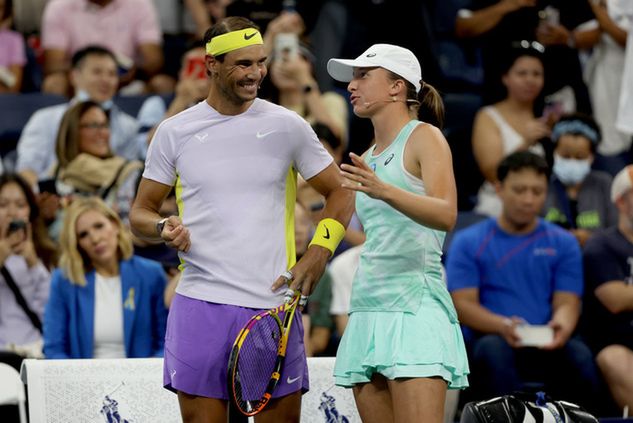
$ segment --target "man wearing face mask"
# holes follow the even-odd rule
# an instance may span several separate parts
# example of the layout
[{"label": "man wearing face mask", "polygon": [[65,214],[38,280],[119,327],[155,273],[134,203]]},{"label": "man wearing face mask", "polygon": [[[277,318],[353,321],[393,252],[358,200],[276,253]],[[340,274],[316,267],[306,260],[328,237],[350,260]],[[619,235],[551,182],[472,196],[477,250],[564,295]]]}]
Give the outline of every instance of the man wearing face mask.
[{"label": "man wearing face mask", "polygon": [[109,112],[111,135],[110,143],[113,153],[131,160],[144,158],[145,148],[144,143],[139,143],[135,138],[139,128],[136,119],[120,110],[112,100],[117,91],[119,80],[115,57],[109,50],[96,46],[89,46],[78,51],[72,58],[71,82],[76,94],[70,102],[41,109],[32,115],[22,133],[17,146],[17,171],[33,186],[37,181],[49,178],[49,173],[55,162],[55,142],[62,116],[69,106],[80,101],[91,100],[98,103]]},{"label": "man wearing face mask", "polygon": [[542,212],[545,219],[570,230],[582,247],[594,231],[614,225],[617,221],[617,213],[609,197],[611,177],[608,173],[591,170],[597,147],[601,139],[600,128],[590,116],[577,113],[562,117],[553,128],[551,138],[554,144],[554,156],[553,173],[549,186],[547,199]]}]

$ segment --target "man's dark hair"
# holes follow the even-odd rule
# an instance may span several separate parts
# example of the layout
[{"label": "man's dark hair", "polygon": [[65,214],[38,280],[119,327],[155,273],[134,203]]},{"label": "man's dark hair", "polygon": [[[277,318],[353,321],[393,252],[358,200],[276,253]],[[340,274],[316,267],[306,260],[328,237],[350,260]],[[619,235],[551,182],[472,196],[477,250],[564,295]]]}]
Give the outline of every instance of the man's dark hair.
[{"label": "man's dark hair", "polygon": [[117,62],[116,58],[112,52],[106,48],[100,46],[94,45],[90,45],[79,50],[72,56],[71,63],[73,69],[79,68],[82,64],[85,58],[89,56],[107,56],[111,58],[115,63]]},{"label": "man's dark hair", "polygon": [[336,136],[328,126],[322,123],[318,122],[312,125],[312,128],[316,134],[319,139],[326,142],[334,151],[341,145],[341,141],[338,136]]},{"label": "man's dark hair", "polygon": [[518,59],[526,56],[536,58],[542,63],[544,62],[544,47],[539,43],[535,41],[522,40],[513,42],[504,50],[499,53],[501,75],[506,75]]},{"label": "man's dark hair", "polygon": [[[250,28],[260,31],[260,27],[247,18],[241,17],[227,17],[218,22],[207,30],[203,38],[205,47],[214,37],[230,32]],[[219,62],[223,62],[224,58],[224,53],[215,57]]]},{"label": "man's dark hair", "polygon": [[497,179],[501,182],[503,182],[510,172],[517,172],[523,169],[531,169],[540,175],[545,175],[548,180],[549,178],[549,166],[544,158],[528,151],[519,151],[510,154],[502,160],[497,169]]},{"label": "man's dark hair", "polygon": [[0,17],[0,21],[3,21],[8,18],[13,17],[13,1],[11,0],[5,0],[5,3],[3,12],[1,16]]}]

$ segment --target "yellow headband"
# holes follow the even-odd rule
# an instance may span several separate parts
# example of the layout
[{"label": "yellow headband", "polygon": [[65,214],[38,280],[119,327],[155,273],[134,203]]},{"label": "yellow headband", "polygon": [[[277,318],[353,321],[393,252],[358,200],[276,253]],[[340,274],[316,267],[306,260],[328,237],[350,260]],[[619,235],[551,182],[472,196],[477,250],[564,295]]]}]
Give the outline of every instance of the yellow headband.
[{"label": "yellow headband", "polygon": [[252,45],[259,45],[263,44],[263,40],[259,31],[253,28],[246,28],[248,29],[238,30],[219,35],[211,39],[206,45],[206,50],[207,54],[215,56],[221,55],[237,49]]}]

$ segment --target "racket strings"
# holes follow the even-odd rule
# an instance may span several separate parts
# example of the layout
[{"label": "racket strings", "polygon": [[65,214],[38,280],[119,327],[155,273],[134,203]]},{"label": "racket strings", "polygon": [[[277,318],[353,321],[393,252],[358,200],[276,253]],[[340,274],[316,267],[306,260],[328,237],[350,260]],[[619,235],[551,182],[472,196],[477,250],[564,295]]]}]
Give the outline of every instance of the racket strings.
[{"label": "racket strings", "polygon": [[253,325],[246,337],[240,349],[235,378],[235,398],[241,408],[246,411],[257,408],[257,404],[265,394],[277,360],[277,352],[281,335],[281,328],[277,321],[271,316],[266,316]]}]

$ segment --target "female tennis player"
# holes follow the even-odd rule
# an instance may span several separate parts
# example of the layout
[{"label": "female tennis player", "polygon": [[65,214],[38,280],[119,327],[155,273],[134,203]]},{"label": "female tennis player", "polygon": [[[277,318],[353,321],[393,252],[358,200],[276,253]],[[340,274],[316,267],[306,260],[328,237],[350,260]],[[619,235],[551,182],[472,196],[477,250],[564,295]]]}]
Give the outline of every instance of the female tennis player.
[{"label": "female tennis player", "polygon": [[[356,192],[356,210],[367,236],[353,284],[349,322],[338,350],[334,374],[338,385],[353,387],[355,399],[363,422],[442,422],[446,388],[458,389],[467,387],[468,364],[463,340],[455,309],[443,281],[441,254],[445,233],[454,226],[457,212],[455,183],[449,146],[439,129],[443,115],[443,105],[436,90],[422,81],[420,64],[411,51],[397,46],[377,43],[354,60],[330,59],[327,70],[334,79],[347,82],[354,113],[360,117],[371,119],[374,129],[375,144],[361,157],[351,154],[353,165],[342,165],[345,187]],[[420,120],[411,119],[418,111]]]}]

